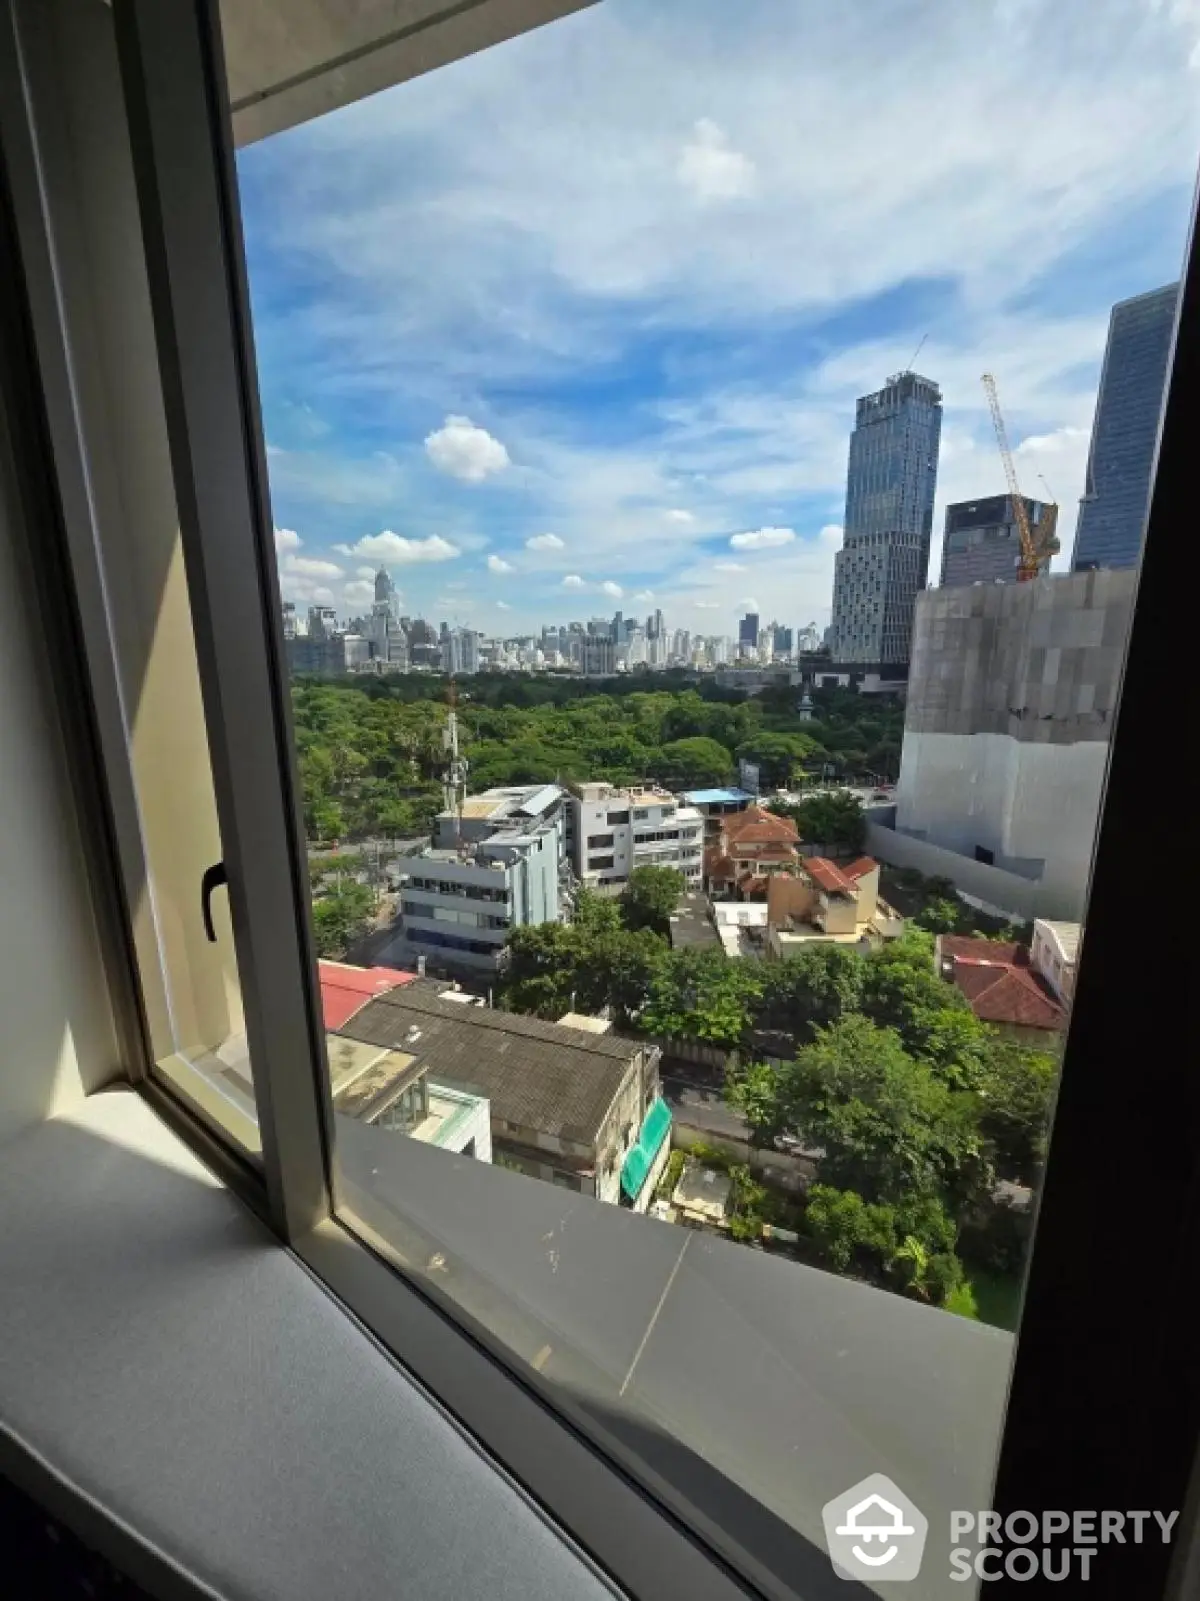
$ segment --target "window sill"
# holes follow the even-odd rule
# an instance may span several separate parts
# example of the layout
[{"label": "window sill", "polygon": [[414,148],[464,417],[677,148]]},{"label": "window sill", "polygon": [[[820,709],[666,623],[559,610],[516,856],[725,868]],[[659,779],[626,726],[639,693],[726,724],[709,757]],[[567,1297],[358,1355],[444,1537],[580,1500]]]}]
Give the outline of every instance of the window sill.
[{"label": "window sill", "polygon": [[9,1224],[0,1232],[0,1468],[141,1585],[159,1594],[253,1595],[261,1601],[350,1601],[400,1593],[421,1597],[601,1601],[612,1589],[530,1502],[190,1153],[135,1093],[100,1094],[5,1145],[0,1166],[0,1207]]}]

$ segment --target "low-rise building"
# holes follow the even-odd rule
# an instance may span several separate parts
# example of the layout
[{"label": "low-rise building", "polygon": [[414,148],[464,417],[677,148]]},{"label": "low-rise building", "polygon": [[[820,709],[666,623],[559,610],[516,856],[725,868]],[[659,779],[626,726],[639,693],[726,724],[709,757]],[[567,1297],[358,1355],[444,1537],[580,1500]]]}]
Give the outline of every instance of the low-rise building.
[{"label": "low-rise building", "polygon": [[744,789],[732,787],[702,789],[684,792],[680,798],[689,806],[699,811],[704,819],[706,841],[714,839],[719,835],[722,818],[745,811],[756,799],[754,794]]},{"label": "low-rise building", "polygon": [[1081,926],[1078,922],[1055,921],[1039,919],[1034,921],[1030,960],[1032,966],[1048,984],[1063,1005],[1069,1007],[1073,999]]},{"label": "low-rise building", "polygon": [[720,816],[718,832],[705,848],[705,877],[710,894],[716,899],[765,900],[770,882],[776,876],[792,876],[798,870],[800,859],[797,827],[790,818],[778,816],[755,804],[740,812]]},{"label": "low-rise building", "polygon": [[899,936],[904,932],[904,918],[879,896],[880,867],[874,859],[864,856],[842,867],[825,857],[804,857],[794,876],[773,878],[768,889],[766,953],[775,960],[796,954],[811,943],[839,943],[867,949]]},{"label": "low-rise building", "polygon": [[672,793],[654,786],[623,789],[599,782],[573,784],[570,802],[569,847],[578,881],[604,894],[618,894],[636,868],[647,866],[668,866],[681,871],[689,888],[701,887],[704,819],[694,807],[682,805]]},{"label": "low-rise building", "polygon": [[374,997],[342,1026],[341,1033],[365,1045],[413,1055],[426,1067],[431,1081],[485,1099],[490,1109],[493,1161],[564,1187],[645,1211],[669,1154],[670,1113],[659,1093],[658,1048],[585,1028],[450,1002],[431,984],[419,980]]},{"label": "low-rise building", "polygon": [[467,799],[459,811],[443,811],[436,820],[434,845],[409,861],[402,879],[401,908],[405,940],[416,952],[441,966],[487,975],[498,971],[507,937],[513,927],[563,920],[570,888],[565,843],[565,791],[555,785],[493,789]]},{"label": "low-rise building", "polygon": [[1031,964],[1029,948],[1019,943],[994,941],[966,936],[940,935],[935,942],[935,964],[942,977],[956,986],[969,1002],[975,1016],[1013,1038],[1028,1043],[1046,1045],[1063,1029],[1068,1013],[1041,972]]},{"label": "low-rise building", "polygon": [[712,912],[716,933],[726,955],[731,958],[745,957],[760,958],[765,954],[768,925],[768,905],[762,901],[721,901],[713,905]]},{"label": "low-rise building", "polygon": [[727,1228],[731,1204],[732,1180],[728,1174],[704,1166],[694,1159],[689,1159],[685,1164],[671,1198],[677,1221],[687,1226]]}]

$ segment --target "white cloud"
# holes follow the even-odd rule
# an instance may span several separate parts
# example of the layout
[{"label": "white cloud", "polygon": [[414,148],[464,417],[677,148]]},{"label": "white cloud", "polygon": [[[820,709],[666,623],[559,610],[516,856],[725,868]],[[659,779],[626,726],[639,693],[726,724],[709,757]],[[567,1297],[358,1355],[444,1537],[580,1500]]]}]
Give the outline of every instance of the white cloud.
[{"label": "white cloud", "polygon": [[366,580],[357,580],[348,583],[344,586],[343,595],[346,602],[351,605],[366,604],[374,601],[374,583]]},{"label": "white cloud", "polygon": [[609,597],[617,599],[622,598],[624,594],[622,587],[615,582],[610,580],[602,583],[600,587],[602,592]]},{"label": "white cloud", "polygon": [[490,554],[487,558],[487,569],[494,574],[505,574],[510,573],[514,570],[512,564],[495,554]]},{"label": "white cloud", "polygon": [[712,610],[719,609],[719,603],[715,601],[697,600],[693,602],[696,609]]},{"label": "white cloud", "polygon": [[713,563],[714,571],[729,573],[741,573],[747,570],[744,564],[736,562],[726,561],[719,561]]},{"label": "white cloud", "polygon": [[695,123],[691,141],[684,146],[677,165],[677,174],[681,182],[702,202],[728,200],[748,195],[754,188],[755,164],[742,153],[731,147],[726,132],[711,119],[703,118]]},{"label": "white cloud", "polygon": [[631,598],[634,602],[646,602],[654,599],[654,592],[648,589],[643,589],[636,592]]},{"label": "white cloud", "polygon": [[295,576],[317,579],[342,578],[344,569],[336,563],[322,559],[286,554],[281,558],[281,567],[284,572]]},{"label": "white cloud", "polygon": [[364,580],[369,580],[373,581],[376,575],[377,568],[369,565],[362,565],[355,569],[357,577]]},{"label": "white cloud", "polygon": [[484,429],[473,424],[468,417],[452,414],[447,416],[442,427],[427,436],[424,443],[427,455],[438,470],[467,482],[481,482],[490,476],[505,469],[510,463],[508,451],[502,443]]},{"label": "white cloud", "polygon": [[278,554],[297,549],[303,542],[298,533],[289,529],[275,528],[274,533],[275,550]]},{"label": "white cloud", "polygon": [[526,548],[533,550],[555,550],[564,548],[564,541],[554,533],[546,533],[528,538],[525,542]]},{"label": "white cloud", "polygon": [[562,580],[562,587],[576,590],[580,590],[586,587],[585,580],[579,575],[572,574],[564,576]]},{"label": "white cloud", "polygon": [[794,529],[784,527],[768,527],[732,535],[729,541],[731,548],[742,550],[755,550],[779,547],[793,542],[796,537]]},{"label": "white cloud", "polygon": [[511,607],[509,603],[498,600],[495,603],[496,608],[505,611],[511,610]]},{"label": "white cloud", "polygon": [[667,521],[680,526],[689,526],[695,523],[695,517],[690,511],[680,508],[674,508],[666,511],[664,515]]},{"label": "white cloud", "polygon": [[351,546],[338,545],[334,548],[346,554],[369,557],[384,562],[403,564],[438,562],[454,559],[460,554],[458,547],[438,535],[415,539],[411,539],[388,530],[362,537]]},{"label": "white cloud", "polygon": [[758,612],[760,609],[758,599],[752,597],[744,597],[738,604],[743,607],[749,612]]}]

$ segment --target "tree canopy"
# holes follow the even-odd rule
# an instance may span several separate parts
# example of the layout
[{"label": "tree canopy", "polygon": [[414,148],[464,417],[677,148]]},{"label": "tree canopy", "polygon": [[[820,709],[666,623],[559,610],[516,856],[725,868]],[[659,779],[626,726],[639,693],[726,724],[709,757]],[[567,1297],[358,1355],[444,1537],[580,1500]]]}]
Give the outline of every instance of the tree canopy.
[{"label": "tree canopy", "polygon": [[[601,683],[549,675],[483,674],[458,685],[458,718],[473,789],[508,784],[599,779],[620,785],[651,778],[677,789],[730,784],[740,756],[757,762],[767,786],[830,771],[847,778],[861,776],[867,752],[882,739],[895,743],[897,771],[902,712],[841,691],[815,691],[816,719],[804,722],[797,713],[797,692],[789,687],[754,697],[705,681],[694,687],[676,673],[622,677]],[[299,678],[291,686],[306,830],[312,840],[425,834],[439,806],[448,682],[428,674],[329,680]],[[850,798],[816,796],[804,803],[815,828],[807,837],[853,850],[859,847]]]},{"label": "tree canopy", "polygon": [[684,875],[676,869],[668,867],[645,866],[634,869],[630,874],[621,897],[625,925],[632,930],[646,929],[663,936],[669,935],[670,917],[675,910],[686,887]]}]

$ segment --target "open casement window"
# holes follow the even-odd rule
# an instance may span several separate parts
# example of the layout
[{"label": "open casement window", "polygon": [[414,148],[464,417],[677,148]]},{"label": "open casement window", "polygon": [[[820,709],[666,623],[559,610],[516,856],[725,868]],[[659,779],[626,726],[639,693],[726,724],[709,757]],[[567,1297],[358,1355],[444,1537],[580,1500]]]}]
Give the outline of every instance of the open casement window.
[{"label": "open casement window", "polygon": [[[7,4],[0,117],[8,146],[29,145],[11,189],[118,857],[146,1050],[129,1074],[181,1098],[186,1131],[219,1130],[244,1192],[291,1247],[627,1592],[640,1597],[847,1596],[821,1548],[821,1503],[874,1468],[902,1479],[931,1518],[930,1549],[944,1573],[951,1510],[1183,1508],[1200,1428],[1197,1345],[1172,1296],[1195,1251],[1200,1160],[1200,1093],[1173,1051],[1150,1047],[1146,1020],[1169,1015],[1186,993],[1173,959],[1186,897],[1167,898],[1154,961],[1130,958],[1130,931],[1144,926],[1143,888],[1128,859],[1146,824],[1145,776],[1162,756],[1143,712],[1179,681],[1169,645],[1188,634],[1192,441],[1200,372],[1200,283],[1189,259],[1147,543],[1062,1083],[1018,1339],[831,1275],[597,1203],[591,1193],[620,1187],[630,1149],[653,1172],[661,1114],[645,1056],[599,1109],[609,1146],[537,1150],[512,1126],[493,1164],[477,1160],[475,1134],[450,1155],[409,1135],[438,1116],[465,1117],[481,1096],[439,1085],[410,1052],[423,1028],[372,1043],[402,1061],[403,1090],[373,1124],[336,1112],[317,979],[223,49],[211,0],[124,0],[87,12],[94,50],[63,27],[63,5]],[[1107,1550],[1087,1594],[1165,1596],[1174,1549],[1148,1542]],[[725,1202],[684,1172],[680,1208],[703,1226]],[[532,1053],[540,1035],[496,1016],[490,1022]],[[37,175],[65,177],[52,205]],[[443,880],[412,878],[411,888],[437,896]]]}]

